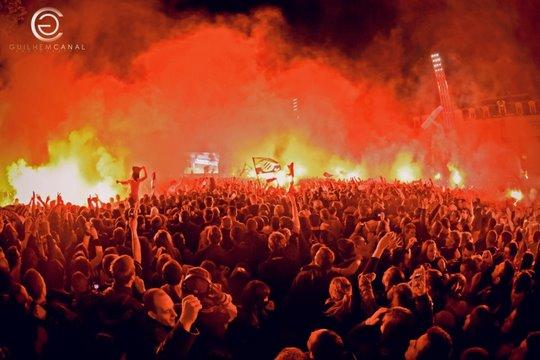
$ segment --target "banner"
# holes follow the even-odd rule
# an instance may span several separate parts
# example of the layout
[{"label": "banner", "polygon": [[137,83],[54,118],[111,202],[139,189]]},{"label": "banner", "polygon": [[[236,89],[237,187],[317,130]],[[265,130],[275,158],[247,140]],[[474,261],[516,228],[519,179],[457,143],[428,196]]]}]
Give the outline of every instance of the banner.
[{"label": "banner", "polygon": [[273,173],[277,172],[281,170],[281,165],[275,160],[270,158],[260,157],[253,157],[253,162],[256,174],[264,174]]}]

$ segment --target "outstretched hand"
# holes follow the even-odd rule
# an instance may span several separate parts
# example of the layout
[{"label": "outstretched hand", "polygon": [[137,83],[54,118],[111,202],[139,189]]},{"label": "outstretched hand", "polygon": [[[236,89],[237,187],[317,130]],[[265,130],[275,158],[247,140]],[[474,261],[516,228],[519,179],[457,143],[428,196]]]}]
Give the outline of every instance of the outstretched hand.
[{"label": "outstretched hand", "polygon": [[380,258],[385,249],[391,249],[397,245],[397,234],[393,232],[387,232],[379,241],[376,246],[376,248],[373,254],[372,253],[372,257],[376,258]]}]

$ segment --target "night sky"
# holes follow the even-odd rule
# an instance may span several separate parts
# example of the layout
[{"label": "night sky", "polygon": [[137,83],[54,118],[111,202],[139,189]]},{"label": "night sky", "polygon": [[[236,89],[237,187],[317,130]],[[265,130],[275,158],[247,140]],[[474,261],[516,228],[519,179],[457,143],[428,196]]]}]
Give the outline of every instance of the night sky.
[{"label": "night sky", "polygon": [[[337,55],[353,61],[362,60],[383,78],[404,78],[409,83],[400,85],[402,94],[408,94],[417,84],[415,66],[423,66],[431,51],[443,51],[446,69],[451,73],[464,65],[463,61],[481,67],[480,63],[490,61],[495,57],[509,57],[511,61],[518,60],[522,63],[516,66],[525,69],[522,77],[531,79],[524,85],[504,83],[510,93],[529,93],[540,94],[540,41],[540,1],[497,0],[493,1],[433,0],[409,0],[405,1],[375,0],[356,1],[346,0],[272,0],[268,1],[212,0],[153,0],[149,1],[116,1],[109,6],[124,9],[128,6],[138,8],[142,2],[149,11],[141,23],[152,22],[151,14],[158,11],[170,20],[163,28],[168,28],[190,16],[204,17],[206,21],[217,21],[221,18],[239,15],[250,16],[264,8],[277,9],[282,16],[283,24],[280,36],[291,44],[298,46],[298,53],[323,50],[331,57]],[[90,69],[101,69],[100,60],[109,57],[109,62],[118,64],[117,73],[127,67],[134,56],[147,49],[154,41],[167,36],[167,29],[161,33],[139,27],[146,34],[141,34],[136,31],[125,32],[120,40],[113,35],[125,26],[133,20],[126,14],[109,15],[101,21],[108,23],[98,35],[100,43],[107,45],[98,56],[87,60]],[[24,27],[28,19],[27,13],[44,6],[57,6],[64,9],[92,3],[67,0],[46,1],[40,0],[0,0],[0,14],[18,17]],[[400,49],[396,63],[397,71],[388,71],[388,63],[373,55],[371,47],[380,45]],[[80,19],[77,28],[84,28],[86,20]],[[482,87],[490,86],[490,82],[483,80]],[[18,7],[24,8],[22,12],[12,11]],[[395,58],[397,54],[390,54],[388,58]],[[501,93],[500,89],[495,89],[495,93]],[[102,7],[103,2],[95,2]],[[470,73],[478,73],[477,68]],[[355,76],[353,71],[347,76]],[[511,45],[510,51],[504,48]]]},{"label": "night sky", "polygon": [[[465,3],[469,1],[433,0],[415,0],[407,1],[373,0],[360,1],[348,0],[275,0],[271,1],[211,0],[163,0],[164,11],[171,16],[180,16],[186,12],[203,11],[210,15],[229,14],[247,14],[261,7],[272,7],[280,9],[288,25],[288,35],[292,39],[306,45],[335,48],[347,56],[354,57],[361,56],[363,51],[377,35],[387,36],[395,28],[406,27],[402,40],[413,48],[414,44],[406,33],[414,31],[415,23],[404,23],[403,13],[410,9],[422,16],[429,17],[431,13],[445,11],[451,8],[453,3]],[[540,1],[495,0],[491,1],[470,1],[479,4],[481,8],[485,6],[500,7],[503,12],[506,6],[515,10],[515,38],[529,51],[536,66],[540,65]]]},{"label": "night sky", "polygon": [[165,11],[172,15],[176,15],[191,11],[204,11],[210,14],[248,14],[257,8],[266,7],[272,7],[280,9],[289,26],[288,33],[290,38],[307,45],[337,48],[348,56],[359,56],[364,48],[368,45],[373,37],[380,33],[387,34],[395,26],[399,10],[395,1],[383,0],[354,1],[340,0],[285,0],[263,1],[246,1],[234,0],[230,1],[210,0],[199,1],[165,0]]}]

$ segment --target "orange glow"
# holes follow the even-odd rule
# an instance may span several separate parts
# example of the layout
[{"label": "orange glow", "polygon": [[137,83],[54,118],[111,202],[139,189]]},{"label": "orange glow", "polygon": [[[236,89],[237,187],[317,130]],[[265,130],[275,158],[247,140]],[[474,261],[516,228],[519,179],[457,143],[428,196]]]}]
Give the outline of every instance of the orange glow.
[{"label": "orange glow", "polygon": [[[275,136],[269,136],[265,140],[247,148],[239,152],[235,163],[245,162],[253,156],[267,156],[273,158],[281,163],[282,167],[281,171],[275,174],[261,174],[258,178],[265,179],[275,177],[280,185],[289,184],[291,180],[287,175],[288,171],[286,165],[293,161],[295,165],[295,180],[299,180],[305,178],[313,178],[322,177],[324,172],[332,173],[333,178],[340,179],[363,178],[367,176],[363,166],[345,158],[334,155],[326,149],[317,146],[301,135],[291,133],[287,135]],[[247,175],[252,178],[256,177],[255,171],[251,168]]]},{"label": "orange glow", "polygon": [[[471,10],[457,3],[428,18],[414,5],[404,7],[392,36],[379,36],[362,45],[361,58],[349,57],[332,46],[318,46],[310,41],[307,48],[287,31],[291,28],[278,8],[264,7],[242,15],[223,14],[217,17],[198,12],[186,17],[168,16],[152,2],[82,1],[71,2],[61,27],[69,39],[86,44],[88,52],[68,56],[59,53],[3,51],[2,83],[9,84],[0,89],[0,143],[7,145],[0,156],[0,193],[11,192],[22,198],[29,194],[19,179],[30,169],[73,169],[84,193],[102,181],[119,176],[128,165],[143,163],[157,171],[160,180],[178,178],[184,161],[183,154],[204,149],[218,153],[227,165],[225,176],[249,163],[253,155],[277,158],[283,166],[292,161],[296,164],[296,178],[319,177],[326,171],[339,179],[384,177],[408,182],[430,176],[447,164],[449,149],[459,162],[459,169],[449,176],[444,171],[441,185],[504,188],[519,170],[512,141],[501,143],[501,126],[482,122],[455,122],[460,144],[431,128],[421,130],[414,127],[410,117],[430,113],[436,104],[432,95],[437,87],[428,58],[404,51],[408,46],[398,34],[410,24],[410,38],[418,49],[439,51],[442,58],[454,62],[447,82],[454,97],[466,96],[474,106],[481,99],[514,91],[510,86],[512,79],[520,79],[524,89],[534,89],[535,62],[523,54],[523,47],[515,41],[515,16],[500,4],[487,8],[490,15],[474,17],[475,26],[470,26],[471,17],[453,16]],[[48,142],[82,126],[92,126],[106,149],[121,147],[124,162],[117,167],[123,171],[96,171],[80,153],[63,153],[63,157],[53,158],[48,150]],[[524,150],[538,143],[529,134],[529,125],[504,126],[505,137],[516,140]],[[0,26],[0,35],[6,44],[28,42],[28,25],[15,31],[7,21]],[[457,19],[445,27],[438,26],[441,18]],[[125,33],[125,19],[139,19]],[[503,25],[500,31],[494,31],[493,18]],[[20,158],[26,161],[17,174],[15,170]],[[488,34],[493,41],[483,41]],[[7,167],[12,167],[10,180]]]},{"label": "orange glow", "polygon": [[42,196],[44,200],[48,196],[54,199],[59,191],[65,201],[77,204],[85,204],[87,196],[97,194],[103,200],[107,200],[117,193],[113,184],[112,179],[103,180],[96,183],[89,182],[81,172],[76,159],[69,159],[56,164],[47,164],[43,166],[34,167],[28,166],[24,160],[20,160],[16,163],[11,165],[8,170],[11,183],[16,192],[15,195],[19,200],[26,203],[31,199],[33,190]]},{"label": "orange glow", "polygon": [[449,163],[448,168],[450,172],[450,186],[453,187],[457,187],[459,188],[464,187],[464,176],[462,172],[454,165]]},{"label": "orange glow", "polygon": [[507,196],[513,199],[517,202],[522,200],[524,197],[524,195],[522,191],[518,189],[509,189],[507,192]]},{"label": "orange glow", "polygon": [[394,162],[394,177],[400,181],[405,182],[411,182],[420,179],[422,175],[421,166],[417,163],[412,160],[412,155],[407,152],[400,152],[397,156]]},{"label": "orange glow", "polygon": [[397,177],[400,181],[405,182],[411,182],[415,180],[415,176],[414,176],[412,168],[407,164],[403,165],[397,169]]},{"label": "orange glow", "polygon": [[20,159],[8,166],[7,170],[9,183],[14,190],[14,197],[26,203],[31,199],[33,190],[45,200],[48,195],[54,200],[60,192],[64,201],[79,204],[85,204],[88,196],[96,194],[104,201],[122,191],[122,188],[115,184],[115,180],[123,176],[123,162],[113,157],[104,147],[102,147],[94,137],[94,131],[87,129],[71,132],[67,141],[53,141],[49,143],[49,159],[47,163],[35,166],[29,165],[26,160]]}]

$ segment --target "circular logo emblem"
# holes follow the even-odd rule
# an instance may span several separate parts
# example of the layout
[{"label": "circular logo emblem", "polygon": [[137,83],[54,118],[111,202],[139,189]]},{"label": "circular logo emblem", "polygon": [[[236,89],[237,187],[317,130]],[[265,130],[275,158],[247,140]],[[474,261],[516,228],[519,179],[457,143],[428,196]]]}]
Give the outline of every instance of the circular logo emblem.
[{"label": "circular logo emblem", "polygon": [[58,30],[60,30],[60,23],[59,18],[63,17],[63,14],[58,10],[54,8],[50,7],[45,7],[36,11],[33,15],[31,21],[31,29],[34,36],[39,40],[46,42],[50,42],[55,41],[60,38],[64,34]]}]

